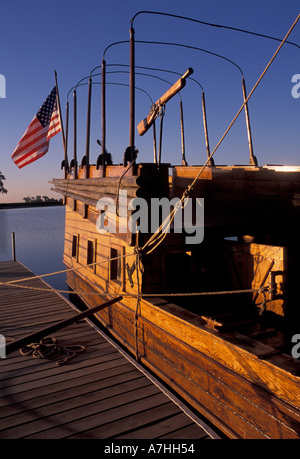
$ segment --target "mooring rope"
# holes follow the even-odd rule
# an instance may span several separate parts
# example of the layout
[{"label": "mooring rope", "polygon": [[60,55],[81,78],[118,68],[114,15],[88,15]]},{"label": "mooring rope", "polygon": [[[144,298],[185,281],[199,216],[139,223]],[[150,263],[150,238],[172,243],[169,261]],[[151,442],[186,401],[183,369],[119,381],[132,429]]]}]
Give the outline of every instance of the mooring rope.
[{"label": "mooring rope", "polygon": [[40,341],[28,344],[26,347],[20,349],[20,354],[24,356],[28,356],[30,355],[34,358],[51,360],[55,360],[64,355],[64,357],[56,361],[56,365],[63,365],[79,353],[84,351],[85,347],[80,345],[64,346],[60,345],[56,339],[56,338],[49,337],[40,340]]},{"label": "mooring rope", "polygon": [[[143,269],[141,269],[141,254],[139,247],[135,247],[135,253],[120,256],[105,260],[105,262],[93,263],[75,268],[71,268],[42,275],[38,275],[12,281],[0,282],[0,287],[3,286],[47,292],[53,291],[57,293],[74,294],[83,295],[102,296],[104,292],[90,292],[74,290],[70,291],[70,290],[57,289],[51,286],[47,288],[27,285],[20,285],[19,282],[29,281],[43,278],[44,277],[63,273],[74,270],[81,269],[113,260],[121,259],[127,256],[135,256],[136,258],[137,280],[138,292],[137,294],[125,292],[121,295],[124,297],[128,297],[140,299],[142,298],[161,297],[178,297],[223,295],[228,295],[252,293],[263,293],[269,290],[269,287],[263,287],[247,289],[201,292],[155,293],[141,293],[140,288],[140,280],[138,274],[140,271],[143,275]],[[106,292],[111,296],[118,296],[120,292]]]},{"label": "mooring rope", "polygon": [[20,279],[16,279],[11,281],[4,282],[0,282],[0,286],[3,285],[8,285],[15,284],[20,282],[24,282],[29,280],[40,279],[46,277],[52,276],[65,273],[72,271],[75,271],[89,267],[92,267],[106,263],[116,260],[132,256],[135,256],[135,253],[130,253],[132,254],[127,254],[116,257],[106,259],[102,261],[98,262],[94,262],[89,264],[83,265],[81,265],[77,267],[73,267],[49,273],[38,275],[33,275],[33,276]]},{"label": "mooring rope", "polygon": [[[180,297],[199,296],[222,295],[244,294],[249,293],[262,293],[267,291],[270,288],[268,287],[262,287],[255,289],[246,289],[223,291],[198,292],[170,293],[151,293],[147,294],[141,293],[136,294],[127,292],[122,293],[123,297],[140,298],[163,297]],[[25,289],[48,292],[52,291],[58,293],[62,293],[83,295],[102,296],[106,293],[111,296],[117,296],[121,293],[117,292],[91,292],[72,290],[73,291],[66,290],[56,289],[52,287],[46,288],[14,284],[10,283],[6,283],[2,282],[0,286],[7,286],[17,288]],[[34,279],[38,278],[38,276],[35,276]],[[30,280],[30,278],[25,280]]]}]

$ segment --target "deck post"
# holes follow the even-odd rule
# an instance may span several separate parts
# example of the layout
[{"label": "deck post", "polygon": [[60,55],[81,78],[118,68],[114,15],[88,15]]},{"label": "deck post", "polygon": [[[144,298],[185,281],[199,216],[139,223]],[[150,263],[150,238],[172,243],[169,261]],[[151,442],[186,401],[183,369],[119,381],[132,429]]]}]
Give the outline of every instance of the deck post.
[{"label": "deck post", "polygon": [[91,99],[92,83],[92,79],[90,76],[89,80],[88,91],[88,96],[87,117],[87,122],[86,143],[86,153],[85,174],[85,178],[89,178],[90,160],[90,128],[91,108]]},{"label": "deck post", "polygon": [[186,160],[185,151],[185,142],[184,127],[183,110],[183,106],[182,101],[180,96],[180,115],[181,133],[181,137],[182,155],[182,166],[186,166],[188,165]]},{"label": "deck post", "polygon": [[77,94],[76,89],[74,89],[73,94],[73,107],[74,105],[73,112],[73,122],[74,126],[73,133],[73,149],[74,169],[74,179],[78,179],[77,157]]},{"label": "deck post", "polygon": [[258,165],[256,157],[254,156],[253,149],[252,135],[251,130],[249,112],[247,100],[247,95],[245,81],[243,76],[242,81],[242,85],[243,95],[245,106],[245,113],[247,129],[248,141],[249,145],[250,159],[250,165],[256,166]]},{"label": "deck post", "polygon": [[129,144],[131,148],[131,163],[134,159],[135,137],[135,78],[135,45],[134,34],[135,32],[133,26],[130,29],[130,115]]},{"label": "deck post", "polygon": [[102,115],[102,177],[106,176],[105,175],[106,155],[106,62],[103,58],[102,63]]},{"label": "deck post", "polygon": [[[209,160],[210,156],[210,150],[208,132],[207,121],[206,108],[205,95],[203,90],[202,93],[202,104],[203,122],[204,126],[205,140],[207,153],[207,157]],[[209,161],[208,165],[210,166],[214,166],[215,165],[214,160],[212,157]]]},{"label": "deck post", "polygon": [[66,106],[66,123],[65,140],[65,152],[66,158],[68,155],[68,141],[69,119],[69,103],[67,99]]},{"label": "deck post", "polygon": [[15,234],[16,233],[12,232],[12,260],[15,261],[16,261],[16,256],[15,241]]},{"label": "deck post", "polygon": [[63,161],[64,167],[64,178],[66,179],[68,175],[69,169],[69,165],[67,152],[66,145],[66,140],[64,130],[62,115],[60,101],[58,87],[57,74],[56,70],[54,73],[55,75],[56,95],[57,107],[59,112],[61,127],[62,138],[64,151],[64,163]]}]

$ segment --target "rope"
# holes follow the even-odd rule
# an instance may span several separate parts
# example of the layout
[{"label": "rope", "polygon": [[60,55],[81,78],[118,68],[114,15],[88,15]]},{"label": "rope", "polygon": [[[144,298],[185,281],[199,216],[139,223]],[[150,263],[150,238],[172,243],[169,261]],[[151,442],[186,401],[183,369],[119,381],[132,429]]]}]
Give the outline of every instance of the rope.
[{"label": "rope", "polygon": [[136,361],[140,360],[139,359],[138,350],[138,311],[140,303],[141,297],[142,297],[141,292],[139,274],[141,271],[140,261],[141,255],[138,249],[138,247],[136,247],[136,260],[135,265],[136,263],[137,277],[137,288],[138,292],[137,295],[137,299],[135,313],[134,320],[135,340],[135,353]]},{"label": "rope", "polygon": [[133,165],[134,164],[136,163],[136,159],[134,159],[129,165],[127,168],[120,177],[119,181],[118,182],[118,186],[116,196],[116,213],[119,218],[119,193],[121,185],[121,182],[126,173],[128,172]]},{"label": "rope", "polygon": [[78,345],[68,346],[69,347],[59,345],[55,338],[50,337],[50,338],[41,339],[39,342],[29,344],[25,347],[20,349],[20,354],[24,356],[28,356],[30,355],[34,358],[52,360],[56,359],[62,355],[66,356],[56,361],[56,365],[64,365],[69,360],[74,357],[79,353],[84,351],[86,347]]},{"label": "rope", "polygon": [[221,295],[231,295],[235,294],[256,293],[263,293],[269,290],[269,289],[268,285],[267,287],[263,287],[256,289],[233,290],[229,291],[219,291],[203,292],[181,293],[171,293],[167,294],[163,293],[159,294],[143,294],[142,297],[163,297],[190,296],[200,296]]},{"label": "rope", "polygon": [[112,258],[107,259],[100,262],[94,262],[86,265],[82,265],[77,267],[67,268],[68,269],[53,272],[40,275],[37,275],[21,279],[18,279],[6,282],[0,282],[0,286],[3,285],[9,285],[30,280],[39,279],[68,272],[72,271],[76,271],[85,268],[103,264],[111,261],[116,260],[127,257],[134,256],[136,255],[133,253],[131,254],[127,254]]},{"label": "rope", "polygon": [[[162,243],[165,238],[174,219],[176,214],[180,208],[184,208],[187,204],[187,198],[190,192],[190,187],[188,187],[183,194],[180,200],[176,204],[173,209],[168,216],[156,231],[149,239],[146,243],[140,250],[142,253],[146,253],[147,255],[151,253]],[[152,246],[155,245],[151,249],[145,252],[146,248]]]},{"label": "rope", "polygon": [[263,293],[263,300],[260,307],[259,315],[263,315],[264,311],[265,312],[267,300],[266,297],[266,293],[264,289],[261,293]]},{"label": "rope", "polygon": [[[183,296],[187,297],[192,296],[198,296],[221,295],[226,295],[252,293],[262,293],[268,291],[270,287],[262,287],[257,289],[248,289],[240,290],[222,291],[201,292],[179,293],[155,293],[144,294],[140,293],[136,294],[128,293],[124,293],[121,295],[125,298],[126,297],[137,298],[166,297],[178,297]],[[13,284],[9,282],[7,283],[0,283],[0,285],[39,291],[44,291],[49,292],[53,291],[57,293],[75,294],[82,295],[102,296],[104,292],[89,292],[73,290],[73,291],[57,289],[51,287],[49,288],[45,288],[29,286]],[[108,292],[109,296],[118,296],[120,293]],[[143,272],[141,268],[139,268],[141,273]],[[38,276],[33,277],[38,279]],[[140,252],[139,250],[139,255],[141,255]],[[28,280],[33,278],[29,278]]]}]

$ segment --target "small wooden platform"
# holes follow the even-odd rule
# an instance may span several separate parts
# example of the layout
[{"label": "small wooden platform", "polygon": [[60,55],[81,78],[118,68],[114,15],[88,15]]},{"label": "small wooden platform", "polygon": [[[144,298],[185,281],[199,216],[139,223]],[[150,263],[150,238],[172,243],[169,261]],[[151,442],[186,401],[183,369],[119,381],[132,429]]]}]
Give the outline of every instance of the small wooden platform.
[{"label": "small wooden platform", "polygon": [[[85,351],[77,355],[65,365],[57,366],[55,361],[35,359],[30,356],[23,356],[17,351],[0,360],[0,439],[58,439],[62,438],[107,439],[200,439],[219,438],[204,421],[198,418],[186,407],[178,407],[176,398],[172,400],[168,395],[168,390],[161,387],[155,379],[149,379],[147,372],[143,372],[95,327],[89,321],[85,320],[55,333],[55,337],[63,346],[78,345],[85,346]],[[32,290],[0,285],[0,333],[4,336],[7,343],[12,339],[18,339],[69,317],[76,313],[72,304],[52,290],[46,291]],[[0,283],[34,276],[28,269],[18,262],[0,262]],[[46,289],[50,287],[40,279],[35,278],[21,284]]]}]

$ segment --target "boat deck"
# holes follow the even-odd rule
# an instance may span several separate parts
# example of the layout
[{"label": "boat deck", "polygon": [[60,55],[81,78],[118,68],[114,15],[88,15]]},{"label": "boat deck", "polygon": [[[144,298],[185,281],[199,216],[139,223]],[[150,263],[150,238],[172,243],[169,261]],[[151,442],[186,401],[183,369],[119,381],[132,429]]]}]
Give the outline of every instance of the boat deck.
[{"label": "boat deck", "polygon": [[[62,438],[109,439],[199,439],[220,438],[213,430],[173,396],[156,380],[138,365],[87,319],[57,332],[53,335],[62,346],[80,345],[85,347],[85,351],[78,354],[61,367],[53,360],[35,359],[30,356],[23,356],[17,351],[0,360],[0,439],[58,439]],[[12,280],[35,277],[21,284],[42,289],[37,290],[0,285],[0,332],[4,337],[7,345],[9,340],[18,339],[76,314],[74,306],[26,268],[20,262],[0,262],[0,282],[8,282]]]}]

